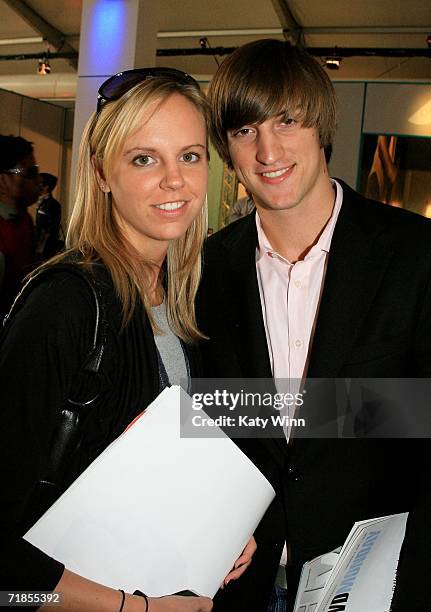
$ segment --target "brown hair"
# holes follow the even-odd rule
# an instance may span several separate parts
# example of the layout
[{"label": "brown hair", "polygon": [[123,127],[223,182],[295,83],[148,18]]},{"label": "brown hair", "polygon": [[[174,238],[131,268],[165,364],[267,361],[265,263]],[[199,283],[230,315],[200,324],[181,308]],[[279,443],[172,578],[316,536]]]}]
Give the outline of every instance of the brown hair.
[{"label": "brown hair", "polygon": [[[109,176],[115,158],[120,154],[125,142],[142,124],[159,105],[174,93],[182,95],[196,107],[207,122],[209,112],[205,97],[199,89],[193,85],[180,83],[168,77],[154,77],[137,84],[117,100],[105,104],[99,114],[93,113],[85,128],[81,141],[77,174],[77,189],[73,211],[67,235],[67,246],[73,251],[82,252],[84,265],[101,259],[111,274],[115,288],[123,306],[123,325],[129,320],[138,301],[142,301],[154,330],[158,332],[151,313],[151,304],[149,294],[149,279],[154,266],[152,262],[144,261],[142,257],[123,236],[113,214],[111,194],[102,192],[97,180],[94,159],[105,176]],[[207,229],[207,210],[205,202],[201,211],[183,236],[170,243],[165,261],[166,275],[167,314],[172,331],[179,337],[188,342],[203,338],[196,324],[194,301],[201,274],[201,250]],[[49,263],[61,260],[63,256],[59,256]]]},{"label": "brown hair", "polygon": [[236,50],[224,60],[211,82],[208,91],[208,97],[212,111],[210,130],[213,142],[219,154],[225,162],[232,166],[227,141],[227,131],[237,129],[248,124],[259,124],[271,117],[283,114],[291,116],[300,121],[304,127],[315,127],[319,134],[321,146],[325,148],[331,147],[336,127],[336,100],[334,88],[324,69],[301,47],[292,47],[289,43],[271,39],[263,39],[244,45]]}]

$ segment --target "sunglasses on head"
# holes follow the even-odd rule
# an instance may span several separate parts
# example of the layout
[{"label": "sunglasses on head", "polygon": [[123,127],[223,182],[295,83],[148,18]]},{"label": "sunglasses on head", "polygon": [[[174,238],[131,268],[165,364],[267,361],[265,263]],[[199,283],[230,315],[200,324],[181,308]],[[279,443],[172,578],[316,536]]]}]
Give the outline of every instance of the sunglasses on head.
[{"label": "sunglasses on head", "polygon": [[181,84],[190,84],[199,89],[199,85],[195,79],[188,74],[174,68],[158,67],[148,68],[134,69],[121,72],[108,79],[99,87],[96,113],[99,113],[101,109],[106,102],[117,100],[125,93],[139,83],[144,81],[149,78],[160,77],[168,77]]},{"label": "sunglasses on head", "polygon": [[12,174],[16,175],[21,176],[25,179],[32,180],[36,179],[39,175],[39,165],[33,165],[27,168],[17,167],[2,171],[7,174]]}]

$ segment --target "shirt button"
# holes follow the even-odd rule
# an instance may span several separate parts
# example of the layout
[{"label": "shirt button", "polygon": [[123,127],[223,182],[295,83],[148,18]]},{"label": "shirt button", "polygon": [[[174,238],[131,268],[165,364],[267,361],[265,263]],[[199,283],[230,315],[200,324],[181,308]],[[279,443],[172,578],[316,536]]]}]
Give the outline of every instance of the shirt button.
[{"label": "shirt button", "polygon": [[288,476],[289,479],[293,481],[298,481],[299,479],[299,474],[298,470],[294,467],[293,466],[289,466],[287,470]]},{"label": "shirt button", "polygon": [[294,282],[295,287],[300,288],[302,287],[302,285],[300,281],[298,280]]},{"label": "shirt button", "polygon": [[295,346],[298,348],[302,347],[302,341],[299,339],[298,338],[295,342]]}]

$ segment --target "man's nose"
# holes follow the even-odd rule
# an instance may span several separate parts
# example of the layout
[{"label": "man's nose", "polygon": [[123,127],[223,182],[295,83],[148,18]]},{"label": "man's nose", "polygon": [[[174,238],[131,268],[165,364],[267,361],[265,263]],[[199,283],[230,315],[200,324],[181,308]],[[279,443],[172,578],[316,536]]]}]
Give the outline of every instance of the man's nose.
[{"label": "man's nose", "polygon": [[256,160],[265,165],[270,165],[280,159],[283,153],[283,148],[278,135],[269,130],[259,132],[257,140]]}]

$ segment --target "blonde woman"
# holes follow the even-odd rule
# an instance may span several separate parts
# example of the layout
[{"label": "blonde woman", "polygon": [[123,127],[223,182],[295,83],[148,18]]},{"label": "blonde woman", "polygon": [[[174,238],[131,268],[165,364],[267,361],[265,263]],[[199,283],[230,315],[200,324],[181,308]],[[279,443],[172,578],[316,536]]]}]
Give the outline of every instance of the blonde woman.
[{"label": "blonde woman", "polygon": [[[68,235],[68,251],[44,265],[56,274],[45,273],[7,323],[2,337],[0,363],[2,425],[0,439],[4,500],[0,514],[4,568],[0,572],[0,590],[57,591],[62,594],[61,610],[98,611],[196,612],[210,610],[213,604],[208,598],[188,597],[151,598],[119,592],[80,577],[19,538],[35,518],[33,501],[35,489],[45,478],[61,419],[70,414],[70,401],[84,406],[91,395],[91,408],[81,415],[79,442],[72,445],[59,488],[65,488],[157,395],[163,386],[199,373],[194,343],[200,338],[193,305],[201,268],[200,251],[206,231],[207,138],[206,134],[207,104],[195,80],[179,71],[164,68],[127,71],[108,79],[99,90],[98,108],[86,126],[81,142],[76,200]],[[66,266],[77,268],[96,281],[99,298],[104,304],[102,339],[93,337],[97,311],[90,286]],[[227,579],[237,578],[248,565],[254,548],[250,544]]]}]

